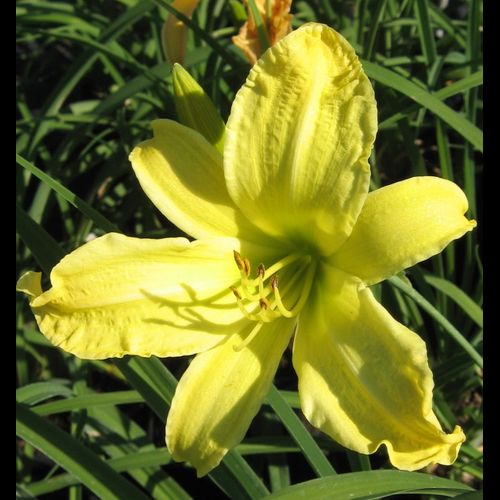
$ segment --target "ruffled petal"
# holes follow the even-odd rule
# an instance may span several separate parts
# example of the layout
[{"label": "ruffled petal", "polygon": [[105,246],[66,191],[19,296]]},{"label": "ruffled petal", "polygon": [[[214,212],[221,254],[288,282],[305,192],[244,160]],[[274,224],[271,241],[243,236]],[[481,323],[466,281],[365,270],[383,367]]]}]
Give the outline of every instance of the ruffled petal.
[{"label": "ruffled petal", "polygon": [[326,268],[321,283],[307,309],[301,314],[293,352],[294,366],[299,378],[299,391],[302,409],[309,421],[342,445],[361,453],[373,453],[382,444],[386,445],[391,463],[399,469],[416,470],[432,463],[448,465],[455,461],[461,444],[466,438],[458,425],[451,434],[444,433],[432,410],[433,377],[427,362],[426,345],[420,337],[393,319],[359,280],[333,268]]},{"label": "ruffled petal", "polygon": [[228,120],[224,153],[224,170],[229,192],[236,204],[253,223],[269,234],[299,243],[312,244],[326,254],[333,252],[349,235],[365,200],[370,176],[368,161],[376,131],[377,113],[373,90],[354,51],[344,38],[326,25],[308,24],[291,33],[267,51],[251,71],[246,83],[238,92]]},{"label": "ruffled petal", "polygon": [[65,257],[53,269],[50,278],[53,287],[42,293],[40,285],[41,273],[28,273],[19,280],[18,289],[30,295],[30,304],[42,333],[55,345],[82,358],[99,359],[134,354],[144,356],[175,356],[201,352],[214,346],[245,325],[230,288],[240,277],[231,252],[241,247],[238,240],[228,238],[191,242],[183,238],[175,238],[158,240],[131,238],[111,232],[86,244]]},{"label": "ruffled petal", "polygon": [[350,237],[346,242],[331,258],[332,265],[358,277],[368,284],[374,284],[391,276],[402,270],[441,252],[451,242],[476,227],[476,222],[463,217],[468,208],[468,202],[462,190],[454,183],[440,178],[430,177],[416,177],[390,185],[369,193],[358,220]]},{"label": "ruffled petal", "polygon": [[168,449],[175,460],[190,462],[196,469],[199,478],[218,465],[228,450],[241,441],[268,391],[283,352],[288,345],[292,332],[294,320],[278,319],[270,323],[266,323],[253,340],[237,353],[234,348],[240,346],[254,324],[249,325],[243,334],[236,334],[220,345],[195,357],[182,377],[178,385],[167,420],[166,435]]}]

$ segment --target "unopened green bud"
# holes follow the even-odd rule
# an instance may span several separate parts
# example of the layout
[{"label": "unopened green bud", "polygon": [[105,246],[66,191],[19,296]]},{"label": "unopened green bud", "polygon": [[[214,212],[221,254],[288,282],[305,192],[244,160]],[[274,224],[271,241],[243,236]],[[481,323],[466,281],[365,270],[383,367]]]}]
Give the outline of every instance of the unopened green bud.
[{"label": "unopened green bud", "polygon": [[173,79],[174,100],[179,121],[183,124],[199,132],[222,153],[223,147],[225,130],[225,126],[224,122],[217,111],[212,101],[192,76],[179,64],[174,64],[172,73]]}]

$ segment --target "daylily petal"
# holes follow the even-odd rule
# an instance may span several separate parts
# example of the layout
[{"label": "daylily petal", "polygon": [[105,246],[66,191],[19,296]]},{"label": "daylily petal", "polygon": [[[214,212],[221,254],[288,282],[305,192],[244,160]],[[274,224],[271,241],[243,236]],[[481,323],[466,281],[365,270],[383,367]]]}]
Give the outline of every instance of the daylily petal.
[{"label": "daylily petal", "polygon": [[154,120],[152,124],[154,137],[136,146],[130,155],[130,160],[140,183],[143,189],[159,210],[171,221],[185,232],[196,238],[202,238],[218,236],[237,236],[241,226],[245,231],[247,238],[251,237],[252,230],[249,222],[245,220],[229,196],[225,184],[222,166],[222,155],[200,133],[170,120]]},{"label": "daylily petal", "polygon": [[126,354],[172,356],[191,354],[209,349],[246,325],[229,289],[240,276],[232,256],[232,251],[239,248],[239,241],[229,238],[191,242],[183,238],[175,238],[158,240],[133,238],[111,233],[91,241],[64,258],[52,269],[51,277],[52,288],[42,294],[40,286],[40,273],[29,273],[20,279],[17,288],[30,295],[30,304],[42,333],[55,345],[82,358],[98,359],[122,356]]},{"label": "daylily petal", "polygon": [[294,321],[289,319],[278,319],[264,325],[255,338],[239,352],[235,352],[234,347],[240,345],[254,324],[249,325],[244,335],[236,334],[220,345],[195,357],[182,377],[178,385],[167,420],[166,434],[167,446],[174,459],[180,461],[189,461],[196,469],[199,478],[218,465],[228,450],[242,440],[252,420],[258,411],[274,377],[280,359],[291,338]]},{"label": "daylily petal", "polygon": [[229,192],[236,204],[253,223],[270,234],[301,243],[312,244],[326,254],[333,252],[349,235],[366,198],[370,174],[368,160],[376,131],[376,106],[373,90],[354,51],[344,38],[325,25],[308,24],[293,32],[267,51],[251,71],[246,83],[237,93],[228,123],[224,154],[224,171]]},{"label": "daylily petal", "polygon": [[392,318],[389,314],[374,298],[370,290],[362,285],[360,280],[333,268],[326,268],[315,296],[308,309],[302,312],[294,345],[293,360],[299,379],[299,391],[302,409],[309,421],[342,445],[361,453],[373,453],[382,444],[386,444],[391,462],[397,468],[408,470],[420,469],[430,463],[451,464],[456,458],[461,444],[466,438],[458,425],[452,434],[444,434],[432,410],[433,377],[427,363],[426,346],[420,337]]},{"label": "daylily petal", "polygon": [[331,258],[331,264],[362,279],[366,284],[374,284],[440,252],[452,241],[460,237],[475,227],[477,222],[467,220],[464,215],[468,208],[467,198],[461,189],[454,183],[437,177],[416,177],[387,186],[372,192],[368,196],[350,238]]}]

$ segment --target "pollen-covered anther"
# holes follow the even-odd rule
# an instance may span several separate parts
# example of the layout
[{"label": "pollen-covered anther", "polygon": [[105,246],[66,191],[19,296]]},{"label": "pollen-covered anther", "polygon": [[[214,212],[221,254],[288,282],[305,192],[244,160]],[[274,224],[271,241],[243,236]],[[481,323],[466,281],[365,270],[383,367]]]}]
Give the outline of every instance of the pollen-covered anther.
[{"label": "pollen-covered anther", "polygon": [[237,266],[240,271],[245,277],[249,277],[251,270],[250,262],[247,258],[243,258],[240,253],[235,250],[233,250],[233,256]]},{"label": "pollen-covered anther", "polygon": [[265,273],[265,267],[262,263],[258,265],[257,270],[257,274],[258,278],[260,278],[264,279]]},{"label": "pollen-covered anther", "polygon": [[247,259],[249,258],[244,258],[244,271],[247,277],[250,276],[251,272],[251,265],[249,260]]},{"label": "pollen-covered anther", "polygon": [[273,291],[278,287],[278,275],[273,275],[270,280],[270,285]]},{"label": "pollen-covered anther", "polygon": [[[256,277],[252,279],[248,273],[250,269],[250,262],[234,250],[234,258],[241,274],[241,280],[239,286],[230,287],[237,300],[238,307],[244,316],[249,319],[261,323],[271,322],[279,317],[292,317],[296,316],[304,304],[311,287],[315,266],[308,266],[307,274],[298,299],[292,309],[288,309],[283,303],[282,296],[278,287],[278,271],[300,259],[305,259],[302,265],[310,264],[310,257],[297,254],[288,255],[268,268],[262,263],[257,266]],[[282,292],[288,294],[294,285],[290,282]]]}]

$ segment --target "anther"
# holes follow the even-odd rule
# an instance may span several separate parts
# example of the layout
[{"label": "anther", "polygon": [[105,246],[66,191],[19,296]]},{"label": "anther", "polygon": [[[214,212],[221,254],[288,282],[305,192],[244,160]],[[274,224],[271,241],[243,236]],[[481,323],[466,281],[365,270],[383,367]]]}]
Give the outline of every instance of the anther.
[{"label": "anther", "polygon": [[278,275],[276,274],[277,275],[273,275],[270,280],[270,284],[273,291],[278,287]]},{"label": "anther", "polygon": [[233,250],[233,253],[234,259],[238,268],[242,274],[242,276],[247,277],[250,275],[251,269],[250,261],[246,258],[244,258],[235,250]]},{"label": "anther", "polygon": [[233,256],[236,263],[239,269],[242,270],[244,266],[243,263],[243,259],[239,253],[235,250],[233,250]]},{"label": "anther", "polygon": [[250,276],[251,272],[251,266],[250,262],[248,258],[244,258],[243,263],[244,261],[244,271],[247,277]]},{"label": "anther", "polygon": [[288,318],[296,316],[304,305],[310,292],[315,273],[316,265],[311,263],[311,258],[306,255],[301,264],[296,270],[296,275],[300,276],[306,267],[307,272],[298,297],[290,310],[284,305],[282,297],[288,296],[290,289],[294,286],[293,282],[287,283],[280,292],[278,284],[278,271],[303,257],[299,254],[290,254],[267,268],[262,263],[257,266],[256,278],[250,278],[251,263],[247,258],[243,258],[239,252],[233,250],[234,259],[241,275],[240,285],[229,287],[236,298],[238,307],[243,315],[248,319],[259,323],[256,327],[239,346],[235,346],[235,350],[239,350],[248,344],[261,328],[262,324],[270,322],[281,316]]},{"label": "anther", "polygon": [[233,253],[234,259],[239,270],[245,272],[246,272],[246,267],[245,262],[241,255],[235,250],[233,250]]}]

